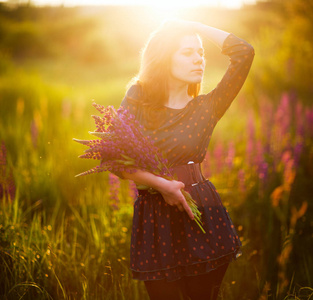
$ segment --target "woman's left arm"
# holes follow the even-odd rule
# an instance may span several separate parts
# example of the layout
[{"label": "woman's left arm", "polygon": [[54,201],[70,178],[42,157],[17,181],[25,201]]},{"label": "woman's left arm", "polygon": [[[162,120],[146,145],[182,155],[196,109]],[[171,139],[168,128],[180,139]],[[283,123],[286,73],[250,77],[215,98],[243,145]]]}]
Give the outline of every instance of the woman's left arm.
[{"label": "woman's left arm", "polygon": [[230,64],[222,79],[214,90],[209,93],[206,98],[207,98],[217,120],[221,118],[232,102],[237,95],[245,81],[250,69],[254,56],[254,48],[249,43],[244,40],[239,38],[232,34],[213,27],[208,26],[197,22],[189,22],[190,26],[203,37],[207,38],[222,49],[222,54],[230,56]]},{"label": "woman's left arm", "polygon": [[230,34],[231,33],[203,24],[198,22],[194,22],[190,21],[189,23],[192,28],[203,37],[207,39],[208,39],[215,44],[221,49],[222,49],[224,42],[226,39]]}]

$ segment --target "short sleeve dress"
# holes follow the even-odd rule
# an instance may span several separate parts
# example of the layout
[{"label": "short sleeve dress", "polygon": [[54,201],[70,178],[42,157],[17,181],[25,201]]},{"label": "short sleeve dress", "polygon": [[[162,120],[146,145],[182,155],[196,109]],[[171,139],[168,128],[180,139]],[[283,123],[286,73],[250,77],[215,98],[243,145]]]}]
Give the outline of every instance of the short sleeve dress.
[{"label": "short sleeve dress", "polygon": [[[194,221],[190,220],[186,212],[179,211],[175,206],[171,206],[166,203],[160,194],[139,193],[134,205],[134,213],[131,240],[130,265],[134,279],[145,280],[156,280],[165,279],[169,281],[177,280],[183,276],[191,276],[205,273],[233,260],[240,254],[241,243],[226,209],[223,205],[214,185],[208,180],[193,186],[186,186],[186,189],[197,203],[199,209],[202,214],[202,222],[206,233],[203,233]],[[157,147],[166,154],[171,166],[184,165],[191,161],[198,164],[203,161],[214,128],[240,90],[248,74],[254,55],[253,47],[245,41],[230,33],[224,42],[221,53],[230,56],[230,64],[224,76],[216,88],[209,93],[192,99],[183,109],[165,108],[165,119],[161,126],[154,130],[144,128],[143,133],[153,138]],[[140,90],[139,85],[134,85],[128,91],[121,105],[133,113],[139,122],[143,124],[144,113],[141,105],[129,101],[128,99],[138,97]]]}]

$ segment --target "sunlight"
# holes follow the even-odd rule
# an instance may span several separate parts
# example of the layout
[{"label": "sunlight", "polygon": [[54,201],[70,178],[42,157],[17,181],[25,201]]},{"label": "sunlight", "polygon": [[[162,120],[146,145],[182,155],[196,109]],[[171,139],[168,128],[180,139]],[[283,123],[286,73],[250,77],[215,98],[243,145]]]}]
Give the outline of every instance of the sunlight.
[{"label": "sunlight", "polygon": [[164,0],[149,4],[151,8],[151,13],[155,19],[160,20],[175,18],[180,18],[181,16],[181,10],[187,7],[189,7],[193,6],[190,2],[189,0],[189,3],[179,2],[181,1],[175,1],[169,2],[165,0]]},{"label": "sunlight", "polygon": [[255,0],[157,0],[159,1],[151,0],[49,0],[34,0],[31,2],[37,5],[42,6],[47,5],[60,6],[58,5],[67,6],[103,6],[107,5],[114,6],[134,6],[138,5],[143,6],[150,8],[149,11],[149,17],[150,21],[153,21],[158,23],[166,19],[177,18],[185,18],[188,8],[194,8],[203,6],[208,7],[214,7],[234,9],[239,9],[245,4],[251,4],[255,2]]},{"label": "sunlight", "polygon": [[141,5],[150,6],[157,9],[164,14],[164,17],[171,17],[176,16],[178,9],[189,7],[204,6],[213,6],[218,7],[233,8],[237,9],[241,7],[244,3],[254,3],[256,0],[191,0],[157,0],[159,1],[151,0],[35,0],[31,1],[36,5],[51,5],[55,6],[59,5],[70,6],[90,6],[117,5]]}]

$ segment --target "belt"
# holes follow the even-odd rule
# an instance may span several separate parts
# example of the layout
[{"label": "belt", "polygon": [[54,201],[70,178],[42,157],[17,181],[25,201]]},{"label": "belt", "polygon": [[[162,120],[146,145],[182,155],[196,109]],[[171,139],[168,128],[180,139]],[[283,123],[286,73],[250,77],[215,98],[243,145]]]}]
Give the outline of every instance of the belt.
[{"label": "belt", "polygon": [[200,163],[189,162],[188,164],[176,166],[172,168],[172,173],[175,177],[176,180],[182,181],[185,185],[189,185],[193,186],[198,184],[206,180],[202,174],[201,170],[201,166]]},{"label": "belt", "polygon": [[[174,179],[182,182],[187,186],[194,186],[206,180],[201,171],[201,167],[200,163],[189,162],[188,164],[175,166],[171,168],[172,172],[171,172],[174,177]],[[153,194],[159,193],[157,191],[151,188],[147,189],[143,189],[145,190],[138,189],[139,194],[144,195],[148,193]]]}]

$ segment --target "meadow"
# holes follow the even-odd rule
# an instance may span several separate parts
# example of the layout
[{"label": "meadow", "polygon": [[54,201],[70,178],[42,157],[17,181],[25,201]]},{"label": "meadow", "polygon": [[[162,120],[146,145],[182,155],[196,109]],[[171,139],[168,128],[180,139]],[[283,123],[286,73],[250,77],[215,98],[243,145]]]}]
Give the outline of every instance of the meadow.
[{"label": "meadow", "polygon": [[[0,206],[0,298],[9,300],[22,299],[148,299],[143,284],[132,280],[129,268],[129,247],[135,190],[131,182],[121,180],[111,174],[103,173],[74,178],[75,175],[94,166],[96,162],[77,159],[84,149],[71,138],[90,139],[89,131],[94,129],[92,99],[100,104],[118,107],[124,95],[128,82],[137,72],[140,50],[149,33],[158,24],[158,18],[149,18],[145,8],[110,7],[105,9],[53,8],[36,8],[29,5],[12,7],[0,3]],[[220,300],[270,300],[313,299],[313,212],[312,208],[313,180],[313,111],[311,82],[313,43],[308,37],[313,28],[312,9],[305,1],[293,0],[294,6],[287,5],[279,17],[278,1],[269,1],[272,5],[261,4],[236,11],[211,10],[189,11],[188,17],[222,28],[248,40],[256,49],[256,58],[245,86],[216,128],[203,165],[203,172],[216,186],[240,236],[243,254],[228,270],[221,289]],[[208,63],[203,92],[209,92],[220,79],[229,62],[214,48],[209,46],[206,55]],[[298,17],[286,25],[289,13]],[[296,46],[292,37],[296,31],[298,42]]]}]

